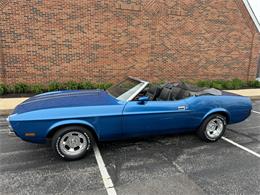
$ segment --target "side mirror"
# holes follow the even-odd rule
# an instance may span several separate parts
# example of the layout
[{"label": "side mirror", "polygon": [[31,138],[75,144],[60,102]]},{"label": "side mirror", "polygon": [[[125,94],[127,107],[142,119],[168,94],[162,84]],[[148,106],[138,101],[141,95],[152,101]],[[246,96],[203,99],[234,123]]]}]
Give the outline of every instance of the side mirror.
[{"label": "side mirror", "polygon": [[138,100],[138,104],[142,104],[141,105],[145,104],[145,102],[149,101],[149,97],[145,96],[141,96],[143,97],[139,97]]}]

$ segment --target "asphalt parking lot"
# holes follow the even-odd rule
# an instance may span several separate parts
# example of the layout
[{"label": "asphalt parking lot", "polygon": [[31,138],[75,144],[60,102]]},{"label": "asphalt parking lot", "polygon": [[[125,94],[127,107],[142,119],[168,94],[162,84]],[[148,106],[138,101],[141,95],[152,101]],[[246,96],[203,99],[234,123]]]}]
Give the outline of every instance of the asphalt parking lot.
[{"label": "asphalt parking lot", "polygon": [[[175,135],[109,143],[102,143],[98,145],[101,156],[112,181],[117,194],[238,194],[260,194],[260,101],[254,103],[254,111],[247,120],[239,124],[229,126],[224,138],[215,143],[207,143],[200,141],[194,134]],[[0,119],[0,194],[97,194],[107,194],[107,193],[96,158],[96,153],[92,152],[85,158],[79,161],[69,162],[62,161],[56,158],[49,145],[40,145],[27,143],[14,136],[9,136],[5,116],[1,116]],[[245,147],[240,149],[239,145]],[[228,142],[233,142],[238,145]]]}]

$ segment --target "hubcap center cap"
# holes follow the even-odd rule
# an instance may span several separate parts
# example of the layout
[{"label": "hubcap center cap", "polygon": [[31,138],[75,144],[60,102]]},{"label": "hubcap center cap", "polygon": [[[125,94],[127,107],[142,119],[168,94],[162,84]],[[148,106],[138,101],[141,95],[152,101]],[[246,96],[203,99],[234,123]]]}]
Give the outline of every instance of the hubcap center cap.
[{"label": "hubcap center cap", "polygon": [[79,138],[75,137],[71,138],[68,140],[68,145],[73,148],[79,146],[80,140],[79,142]]}]

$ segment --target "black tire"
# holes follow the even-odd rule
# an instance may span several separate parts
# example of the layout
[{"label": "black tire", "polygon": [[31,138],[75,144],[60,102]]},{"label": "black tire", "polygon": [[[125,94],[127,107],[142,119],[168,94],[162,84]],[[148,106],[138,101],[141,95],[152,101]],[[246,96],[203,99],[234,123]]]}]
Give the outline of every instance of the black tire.
[{"label": "black tire", "polygon": [[[203,122],[200,127],[197,131],[197,135],[203,140],[209,142],[214,142],[221,138],[225,132],[227,123],[226,121],[226,117],[220,114],[213,114],[209,116],[203,121]],[[221,124],[218,124],[221,122],[223,126],[222,130],[219,130],[218,133],[214,134],[214,132],[210,133],[210,130],[207,130],[207,128],[210,122],[212,122],[211,125],[214,122],[220,126],[221,128]],[[218,122],[215,122],[216,121]]]},{"label": "black tire", "polygon": [[[52,139],[52,147],[57,156],[65,160],[76,160],[84,157],[87,153],[89,151],[92,149],[93,137],[90,131],[87,129],[81,126],[76,126],[72,125],[74,126],[67,126],[60,129],[55,133]],[[73,151],[69,151],[70,148]]]}]

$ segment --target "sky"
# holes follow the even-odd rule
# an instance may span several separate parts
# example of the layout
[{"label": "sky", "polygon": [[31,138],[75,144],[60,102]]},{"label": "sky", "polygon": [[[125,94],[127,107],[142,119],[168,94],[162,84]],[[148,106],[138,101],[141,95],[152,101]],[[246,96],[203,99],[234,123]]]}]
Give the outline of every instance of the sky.
[{"label": "sky", "polygon": [[257,18],[259,23],[260,23],[260,0],[248,0],[248,1],[250,4],[254,12],[254,14],[255,14]]}]

